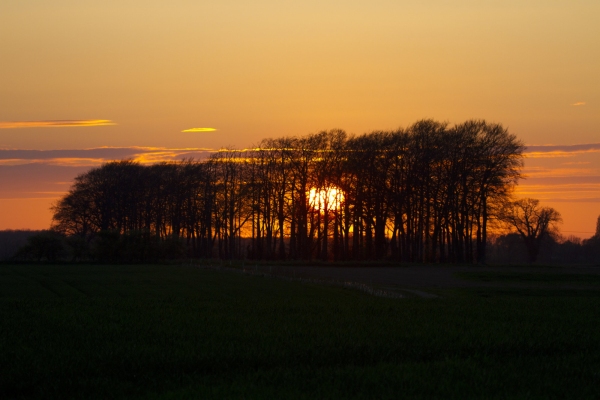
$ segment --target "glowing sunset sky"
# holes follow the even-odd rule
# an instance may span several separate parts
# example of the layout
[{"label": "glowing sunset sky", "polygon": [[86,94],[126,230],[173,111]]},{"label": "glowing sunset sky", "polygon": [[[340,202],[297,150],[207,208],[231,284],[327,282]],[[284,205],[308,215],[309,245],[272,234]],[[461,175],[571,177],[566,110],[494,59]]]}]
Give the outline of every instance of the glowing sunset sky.
[{"label": "glowing sunset sky", "polygon": [[50,220],[49,204],[67,190],[74,176],[106,160],[133,157],[143,161],[176,158],[189,153],[205,157],[205,150],[226,146],[247,147],[267,137],[304,134],[339,127],[350,133],[394,129],[427,117],[456,124],[475,117],[501,123],[529,146],[525,172],[529,177],[518,190],[559,210],[564,215],[563,233],[587,237],[593,233],[600,210],[600,64],[600,4],[597,0],[481,1],[330,0],[286,2],[266,0],[244,1],[145,1],[3,0],[0,9],[0,210],[0,228],[48,228]]}]

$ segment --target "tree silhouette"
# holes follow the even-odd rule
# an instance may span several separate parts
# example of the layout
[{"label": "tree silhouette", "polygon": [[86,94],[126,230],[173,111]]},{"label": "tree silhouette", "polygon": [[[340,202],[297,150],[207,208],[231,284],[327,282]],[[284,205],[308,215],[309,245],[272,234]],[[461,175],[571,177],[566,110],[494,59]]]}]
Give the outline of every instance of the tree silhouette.
[{"label": "tree silhouette", "polygon": [[16,259],[28,260],[32,259],[38,262],[44,261],[54,262],[58,261],[65,252],[64,237],[56,232],[52,231],[41,231],[39,233],[29,237],[26,245],[19,249],[15,256]]},{"label": "tree silhouette", "polygon": [[[500,125],[473,120],[454,126],[432,120],[421,120],[405,129],[352,136],[341,130],[324,131],[302,137],[284,137],[264,140],[254,149],[241,151],[228,149],[217,152],[204,162],[189,160],[144,166],[129,160],[110,162],[77,177],[70,191],[54,205],[53,229],[68,235],[77,235],[90,244],[102,236],[140,234],[126,239],[129,244],[141,238],[159,243],[174,239],[185,243],[187,255],[194,257],[345,260],[390,258],[410,262],[485,262],[488,223],[495,220],[520,176],[523,144]],[[334,206],[327,201],[320,207],[310,204],[310,193],[331,192],[334,188],[342,193]]]},{"label": "tree silhouette", "polygon": [[527,249],[529,261],[531,263],[535,262],[539,254],[541,242],[548,236],[558,232],[557,226],[562,220],[560,213],[551,207],[541,207],[538,199],[524,198],[508,203],[503,210],[500,218],[511,228],[514,228],[520,235]]}]

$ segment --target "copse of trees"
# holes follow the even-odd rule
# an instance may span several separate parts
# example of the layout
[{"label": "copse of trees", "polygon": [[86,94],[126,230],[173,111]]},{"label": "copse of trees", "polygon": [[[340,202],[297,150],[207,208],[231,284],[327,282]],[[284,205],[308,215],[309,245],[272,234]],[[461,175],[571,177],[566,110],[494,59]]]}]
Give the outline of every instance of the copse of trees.
[{"label": "copse of trees", "polygon": [[485,262],[488,227],[496,219],[521,174],[523,144],[500,125],[473,120],[454,126],[432,120],[422,120],[405,129],[350,136],[340,130],[325,131],[302,137],[285,137],[262,140],[255,149],[218,151],[205,162],[189,160],[145,166],[131,161],[110,162],[77,177],[70,191],[54,206],[53,229],[66,235],[79,237],[89,243],[114,235],[131,235],[159,242],[183,242],[188,256],[219,258],[355,260],[388,259],[411,262]]}]

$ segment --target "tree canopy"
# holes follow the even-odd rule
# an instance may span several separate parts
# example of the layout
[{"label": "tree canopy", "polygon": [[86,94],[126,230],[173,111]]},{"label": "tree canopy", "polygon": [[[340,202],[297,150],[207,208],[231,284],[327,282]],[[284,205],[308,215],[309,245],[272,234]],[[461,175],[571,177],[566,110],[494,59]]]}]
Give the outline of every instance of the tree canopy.
[{"label": "tree canopy", "polygon": [[[524,145],[499,124],[473,120],[454,126],[432,120],[422,120],[405,129],[352,136],[341,130],[325,131],[302,137],[283,137],[264,140],[253,149],[218,151],[204,162],[190,160],[144,166],[130,160],[110,162],[77,177],[70,191],[53,207],[53,230],[91,240],[107,230],[122,235],[139,232],[159,240],[179,239],[185,243],[190,257],[351,260],[388,258],[407,262],[485,262],[488,226],[498,215],[520,177]],[[311,193],[332,193],[338,193],[336,200],[311,200]]]},{"label": "tree canopy", "polygon": [[560,213],[553,208],[541,206],[539,200],[530,198],[524,198],[506,204],[501,214],[500,219],[506,223],[509,227],[515,229],[522,238],[528,252],[529,262],[532,263],[537,259],[542,241],[548,236],[558,233],[557,223],[563,222]]}]

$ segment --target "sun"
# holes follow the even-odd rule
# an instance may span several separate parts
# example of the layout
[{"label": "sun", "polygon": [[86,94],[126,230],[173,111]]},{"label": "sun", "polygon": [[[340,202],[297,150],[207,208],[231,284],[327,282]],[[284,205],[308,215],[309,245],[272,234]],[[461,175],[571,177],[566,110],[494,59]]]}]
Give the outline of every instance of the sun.
[{"label": "sun", "polygon": [[344,200],[344,196],[342,190],[337,187],[333,185],[323,188],[319,189],[315,188],[311,188],[309,192],[309,205],[315,209],[321,211],[331,211],[338,210]]}]

